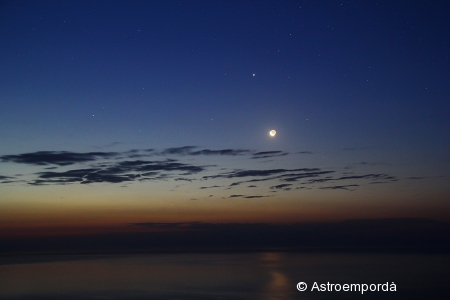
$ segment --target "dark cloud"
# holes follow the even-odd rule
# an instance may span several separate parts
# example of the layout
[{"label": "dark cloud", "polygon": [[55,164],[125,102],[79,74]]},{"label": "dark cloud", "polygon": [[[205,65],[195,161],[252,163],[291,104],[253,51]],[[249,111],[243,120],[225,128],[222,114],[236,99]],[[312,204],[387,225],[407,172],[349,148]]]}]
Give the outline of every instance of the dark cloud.
[{"label": "dark cloud", "polygon": [[190,154],[193,149],[198,148],[195,146],[182,146],[184,147],[180,147],[168,148],[164,150],[159,154],[163,155],[183,155]]},{"label": "dark cloud", "polygon": [[333,189],[331,190],[339,189],[351,191],[353,190],[349,189],[349,187],[357,187],[360,185],[354,184],[350,185],[340,185],[340,186],[338,185],[334,186],[322,187],[319,189]]},{"label": "dark cloud", "polygon": [[273,155],[277,155],[285,152],[281,151],[265,151],[263,152],[257,152],[252,155],[255,156],[260,156]]},{"label": "dark cloud", "polygon": [[278,184],[280,185],[271,186],[270,189],[283,189],[287,187],[292,186],[292,184]]},{"label": "dark cloud", "polygon": [[184,171],[187,172],[181,175],[188,175],[200,172],[204,170],[204,168],[200,166],[195,166],[177,162],[173,160],[159,161],[150,161],[136,160],[134,161],[123,161],[118,163],[114,166],[108,168],[109,171],[114,172],[136,171],[137,172],[162,171]]},{"label": "dark cloud", "polygon": [[217,188],[221,187],[222,186],[215,185],[214,186],[202,187],[200,187],[200,189],[204,189]]},{"label": "dark cloud", "polygon": [[93,168],[88,169],[84,169],[72,170],[64,172],[42,172],[38,173],[40,179],[36,180],[31,183],[37,185],[54,183],[64,184],[77,182],[82,184],[86,184],[98,182],[119,183],[127,181],[133,181],[141,175],[129,174],[125,174],[121,175],[115,174],[106,170],[97,169]]},{"label": "dark cloud", "polygon": [[297,174],[285,174],[279,177],[285,177],[287,178],[283,178],[282,181],[289,182],[294,182],[299,180],[300,179],[315,177],[317,177],[326,174],[334,173],[336,171],[317,171],[313,172],[309,172]]},{"label": "dark cloud", "polygon": [[315,179],[311,179],[306,182],[308,183],[320,183],[329,181],[333,181],[334,179],[330,177],[325,177],[327,178]]},{"label": "dark cloud", "polygon": [[233,156],[247,154],[251,152],[250,150],[235,150],[231,149],[217,150],[212,150],[207,149],[198,151],[192,152],[190,152],[189,155],[226,155]]},{"label": "dark cloud", "polygon": [[230,149],[214,150],[206,149],[194,151],[193,150],[199,147],[195,146],[183,146],[185,147],[168,148],[164,150],[159,154],[162,155],[195,155],[193,156],[202,155],[210,156],[213,155],[224,155],[233,156],[247,154],[251,153],[251,151],[250,150],[238,149]]},{"label": "dark cloud", "polygon": [[274,177],[269,177],[263,178],[253,179],[245,181],[239,182],[240,183],[248,183],[259,182],[275,180],[279,180],[280,176],[272,176]]},{"label": "dark cloud", "polygon": [[375,166],[384,165],[391,165],[387,163],[373,162],[361,162],[358,164],[363,165]]},{"label": "dark cloud", "polygon": [[[15,180],[17,179],[16,177],[6,176],[0,175],[0,184],[6,184],[11,183],[24,182],[21,180]],[[20,176],[20,174],[19,174],[15,176]]]},{"label": "dark cloud", "polygon": [[124,153],[127,158],[139,158],[151,156],[151,154],[146,152],[142,153],[138,150],[132,150]]},{"label": "dark cloud", "polygon": [[229,198],[240,198],[238,197],[249,199],[256,198],[260,198],[267,197],[269,196],[253,195],[246,195],[237,194],[229,196]]},{"label": "dark cloud", "polygon": [[89,174],[83,178],[84,180],[80,183],[82,184],[86,184],[99,182],[118,183],[129,181],[134,181],[135,179],[140,177],[140,175],[130,174],[118,175],[108,174],[104,174],[101,172],[96,172],[98,173],[93,173]]},{"label": "dark cloud", "polygon": [[[168,148],[158,153],[153,149],[143,149],[145,150],[134,149],[123,152],[88,152],[52,151],[41,151],[29,153],[25,153],[14,155],[6,155],[0,156],[0,162],[10,162],[34,165],[49,165],[66,166],[78,163],[91,162],[101,159],[122,158],[139,158],[157,154],[160,155],[189,155],[198,156],[203,155],[207,156],[218,155],[233,156],[251,154],[252,151],[244,149],[228,149],[214,150],[206,149],[193,151],[199,147],[195,146],[184,146],[180,147]],[[259,157],[264,154],[269,155],[284,155],[285,152],[279,151],[271,151],[267,152],[258,152],[253,155]]]},{"label": "dark cloud", "polygon": [[65,166],[83,162],[94,161],[99,158],[103,158],[104,159],[113,157],[118,156],[118,153],[112,152],[96,152],[80,153],[64,151],[39,151],[37,152],[20,154],[16,155],[6,155],[0,156],[1,162],[9,162],[22,163],[34,165],[45,165],[52,164],[61,166]]},{"label": "dark cloud", "polygon": [[307,184],[308,183],[321,183],[329,181],[351,180],[365,179],[388,180],[394,181],[397,180],[394,176],[390,176],[386,174],[367,174],[363,175],[359,175],[343,176],[335,178],[329,177],[317,179],[314,179],[308,180]]},{"label": "dark cloud", "polygon": [[312,152],[310,151],[301,151],[296,153],[300,154],[312,154]]},{"label": "dark cloud", "polygon": [[176,178],[173,180],[178,181],[186,181],[191,182],[194,180],[187,178]]},{"label": "dark cloud", "polygon": [[320,169],[315,168],[311,169],[307,168],[303,168],[301,169],[280,169],[258,170],[237,170],[230,172],[222,174],[210,176],[206,176],[202,177],[205,179],[218,178],[229,178],[250,177],[259,177],[270,176],[276,174],[292,172],[301,171],[315,171]]},{"label": "dark cloud", "polygon": [[145,176],[155,176],[159,173],[157,172],[145,172],[147,173],[143,173],[140,175]]},{"label": "dark cloud", "polygon": [[103,182],[112,183],[118,183],[139,180],[159,180],[167,178],[169,175],[161,172],[184,172],[180,175],[191,175],[203,171],[205,167],[185,164],[177,162],[173,160],[159,161],[150,161],[136,160],[134,161],[125,161],[113,163],[107,165],[103,164],[96,167],[70,170],[62,172],[42,172],[36,173],[40,178],[30,183],[34,185],[51,184],[58,184],[79,183],[86,184]]},{"label": "dark cloud", "polygon": [[389,180],[393,181],[397,180],[394,176],[390,176],[386,174],[367,174],[363,175],[359,175],[347,176],[343,176],[339,178],[333,179],[336,180],[340,180],[359,179],[375,179],[380,180],[378,179]]},{"label": "dark cloud", "polygon": [[[259,152],[242,149],[224,149],[220,150],[200,149],[195,146],[186,146],[182,147],[168,148],[158,152],[153,149],[134,149],[122,152],[92,152],[82,153],[63,151],[44,151],[14,155],[6,155],[0,156],[0,162],[12,162],[32,165],[45,166],[41,171],[33,174],[37,177],[26,183],[33,185],[62,184],[125,183],[129,182],[173,180],[173,181],[216,180],[213,184],[200,187],[200,189],[218,188],[229,185],[226,189],[231,189],[244,183],[270,182],[270,186],[266,186],[271,193],[287,191],[296,188],[293,184],[312,184],[321,183],[321,189],[346,189],[359,186],[357,184],[339,185],[333,185],[335,181],[357,181],[366,180],[375,183],[386,183],[396,181],[396,177],[383,173],[358,174],[339,172],[335,170],[323,170],[319,168],[275,169],[240,169],[228,170],[215,165],[203,165],[181,162],[182,157],[191,156],[236,156],[241,155],[249,159],[274,157],[287,155],[287,152],[279,151],[265,151]],[[13,177],[0,176],[0,183],[8,183],[12,182]],[[256,198],[265,197],[260,195],[250,196],[237,194],[230,197]],[[163,160],[148,160],[142,157],[159,157],[164,155],[168,156]],[[72,170],[60,170],[65,166],[71,166]],[[227,179],[234,179],[240,181],[228,182],[221,182]],[[255,184],[249,184],[247,188],[256,188]],[[408,179],[422,179],[419,177],[411,177]],[[334,178],[329,174],[337,174]],[[175,160],[172,156],[179,156]],[[311,188],[319,188],[312,185]],[[311,153],[306,151],[301,153]],[[200,174],[198,178],[194,176]],[[331,186],[326,186],[328,182]],[[204,174],[208,169],[208,173]]]},{"label": "dark cloud", "polygon": [[[277,180],[287,182],[295,182],[301,179],[309,178],[314,177],[318,177],[322,175],[332,173],[336,171],[321,171],[317,168],[302,168],[304,169],[284,170],[286,169],[266,170],[253,170],[245,171],[239,170],[222,174],[210,176],[204,176],[203,179],[227,178],[240,177],[248,177],[252,176],[259,177],[266,177],[264,178],[257,178],[244,181],[234,182],[229,185],[230,187],[239,185],[243,183],[247,183],[256,182]],[[290,173],[290,171],[300,171],[298,170],[305,171],[318,170],[314,172],[308,172],[302,173],[294,172]],[[281,173],[286,172],[288,174],[282,174],[273,176],[269,176],[272,174]]]},{"label": "dark cloud", "polygon": [[289,153],[281,151],[266,151],[264,152],[259,152],[253,153],[252,159],[253,159],[272,158],[273,157],[285,156],[289,154]]},{"label": "dark cloud", "polygon": [[123,153],[131,153],[132,154],[140,152],[140,150],[136,149],[131,149],[133,150],[129,150]]}]

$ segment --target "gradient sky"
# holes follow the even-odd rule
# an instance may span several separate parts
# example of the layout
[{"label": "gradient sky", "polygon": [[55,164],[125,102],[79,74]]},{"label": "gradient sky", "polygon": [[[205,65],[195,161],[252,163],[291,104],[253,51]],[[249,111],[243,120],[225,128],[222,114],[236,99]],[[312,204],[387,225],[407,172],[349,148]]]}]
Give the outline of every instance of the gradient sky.
[{"label": "gradient sky", "polygon": [[[423,217],[448,220],[450,205],[450,56],[448,8],[445,1],[41,1],[1,1],[0,10],[0,226],[10,232],[32,229],[116,226],[137,222],[296,222],[341,220],[352,218]],[[274,138],[268,135],[270,129],[278,131]]]}]

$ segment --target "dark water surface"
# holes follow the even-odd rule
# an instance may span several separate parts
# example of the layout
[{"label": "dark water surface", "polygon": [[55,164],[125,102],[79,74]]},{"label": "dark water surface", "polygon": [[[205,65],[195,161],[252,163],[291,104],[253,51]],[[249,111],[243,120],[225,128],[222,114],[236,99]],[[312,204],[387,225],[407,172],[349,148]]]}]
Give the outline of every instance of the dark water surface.
[{"label": "dark water surface", "polygon": [[[184,299],[362,299],[449,299],[450,269],[450,256],[446,255],[355,254],[334,254],[284,253],[268,252],[264,253],[221,254],[156,254],[85,257],[45,257],[33,262],[11,263],[4,260],[0,267],[0,299]],[[315,281],[319,284],[333,283],[346,284],[374,284],[395,283],[396,291],[350,292],[310,291]],[[301,281],[308,283],[308,289],[303,292],[297,291],[296,284]]]}]

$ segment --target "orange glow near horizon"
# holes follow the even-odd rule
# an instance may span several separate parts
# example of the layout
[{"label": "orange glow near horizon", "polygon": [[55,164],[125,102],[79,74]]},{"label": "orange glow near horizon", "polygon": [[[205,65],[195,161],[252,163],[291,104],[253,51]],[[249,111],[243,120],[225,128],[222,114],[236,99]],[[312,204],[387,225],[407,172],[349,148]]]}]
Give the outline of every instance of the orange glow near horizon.
[{"label": "orange glow near horizon", "polygon": [[405,217],[425,217],[437,219],[447,219],[442,212],[450,206],[444,201],[434,201],[436,205],[425,208],[419,203],[410,202],[407,210],[403,201],[396,201],[395,206],[390,199],[374,201],[369,199],[362,201],[358,199],[317,199],[301,200],[286,198],[281,199],[270,198],[270,200],[264,199],[225,199],[221,201],[206,201],[200,200],[190,201],[170,199],[147,202],[140,200],[120,201],[114,198],[110,202],[100,201],[78,202],[36,201],[32,203],[23,201],[10,202],[2,205],[2,210],[0,214],[0,237],[69,235],[86,235],[106,233],[136,232],[149,231],[149,229],[129,225],[135,223],[157,222],[162,223],[193,222],[216,223],[283,223],[340,221],[350,219],[394,218]]}]

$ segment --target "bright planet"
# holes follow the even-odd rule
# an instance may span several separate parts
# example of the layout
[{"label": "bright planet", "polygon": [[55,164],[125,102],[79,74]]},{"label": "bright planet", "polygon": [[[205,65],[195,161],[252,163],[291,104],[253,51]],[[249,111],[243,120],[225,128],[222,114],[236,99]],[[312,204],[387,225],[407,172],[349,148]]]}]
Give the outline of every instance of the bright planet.
[{"label": "bright planet", "polygon": [[274,137],[276,135],[276,131],[275,130],[271,130],[269,133],[270,136]]}]

